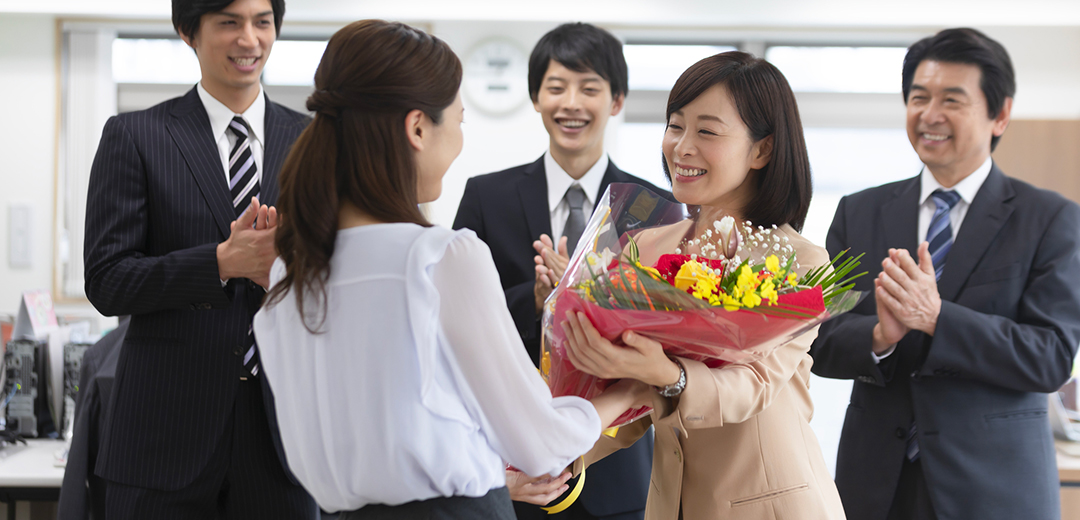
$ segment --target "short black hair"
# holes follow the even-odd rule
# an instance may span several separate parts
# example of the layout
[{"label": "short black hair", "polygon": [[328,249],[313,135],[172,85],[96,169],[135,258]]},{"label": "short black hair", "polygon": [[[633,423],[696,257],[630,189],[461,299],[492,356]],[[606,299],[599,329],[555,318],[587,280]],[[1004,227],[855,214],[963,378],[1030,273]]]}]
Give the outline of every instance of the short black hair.
[{"label": "short black hair", "polygon": [[[717,84],[725,86],[754,143],[771,136],[773,141],[772,157],[766,166],[758,171],[755,181],[757,192],[742,211],[743,216],[755,225],[766,226],[789,224],[800,233],[812,199],[812,176],[801,121],[794,93],[783,74],[771,63],[744,52],[731,51],[718,54],[701,60],[686,70],[678,79],[670,92],[666,112],[666,119],[669,123],[673,113],[680,110]],[[665,159],[662,166],[670,182],[671,176]]]},{"label": "short black hair", "polygon": [[[950,63],[970,64],[979,67],[981,74],[980,86],[987,101],[989,119],[995,119],[1004,108],[1005,100],[1015,96],[1016,86],[1014,69],[1007,51],[1001,44],[977,30],[969,28],[955,28],[944,30],[934,35],[918,41],[909,48],[904,60],[902,78],[902,94],[906,105],[915,73],[919,64],[928,60]],[[1001,136],[993,136],[991,142],[991,152],[996,146]]]},{"label": "short black hair", "polygon": [[594,71],[610,84],[613,99],[628,92],[628,72],[621,42],[609,32],[589,24],[579,22],[562,24],[544,35],[534,47],[529,60],[528,83],[531,100],[536,101],[544,77],[553,59],[569,69],[577,72]]},{"label": "short black hair", "polygon": [[[236,0],[172,0],[172,20],[174,28],[180,35],[193,38],[197,35],[200,25],[201,17],[206,14],[222,11]],[[279,36],[285,10],[285,0],[268,0],[272,8],[276,34]]]}]

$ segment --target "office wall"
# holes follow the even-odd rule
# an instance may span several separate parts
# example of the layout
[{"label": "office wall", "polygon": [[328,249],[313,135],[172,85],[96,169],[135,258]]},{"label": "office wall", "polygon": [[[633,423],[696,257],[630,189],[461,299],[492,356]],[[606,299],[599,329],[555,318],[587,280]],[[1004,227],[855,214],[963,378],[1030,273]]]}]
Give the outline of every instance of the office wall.
[{"label": "office wall", "polygon": [[[44,15],[0,15],[0,98],[3,104],[3,121],[0,125],[0,241],[0,314],[16,312],[21,291],[40,288],[52,289],[52,280],[55,150],[57,131],[56,113],[57,103],[54,17]],[[32,212],[32,266],[28,268],[12,268],[9,263],[9,206],[15,203],[29,205]]]}]

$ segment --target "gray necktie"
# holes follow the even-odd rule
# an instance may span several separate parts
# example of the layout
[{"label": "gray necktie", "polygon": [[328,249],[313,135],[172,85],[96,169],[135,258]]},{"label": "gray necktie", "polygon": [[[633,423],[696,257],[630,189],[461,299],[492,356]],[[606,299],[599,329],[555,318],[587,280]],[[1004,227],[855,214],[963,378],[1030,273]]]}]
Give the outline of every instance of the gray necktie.
[{"label": "gray necktie", "polygon": [[574,184],[567,191],[564,196],[569,208],[569,215],[564,228],[563,236],[567,238],[566,255],[571,256],[575,250],[578,242],[585,227],[586,221],[586,217],[583,207],[586,197],[582,188],[578,185]]}]

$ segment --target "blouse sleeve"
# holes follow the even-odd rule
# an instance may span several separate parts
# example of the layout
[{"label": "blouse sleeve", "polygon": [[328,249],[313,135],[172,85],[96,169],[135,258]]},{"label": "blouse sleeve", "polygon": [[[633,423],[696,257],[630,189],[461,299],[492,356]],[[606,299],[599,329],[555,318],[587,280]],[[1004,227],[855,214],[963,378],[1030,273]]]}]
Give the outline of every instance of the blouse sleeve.
[{"label": "blouse sleeve", "polygon": [[[809,361],[808,354],[810,346],[817,334],[818,327],[814,327],[776,350],[758,362],[725,366],[713,370],[700,362],[679,357],[686,371],[686,387],[678,398],[669,401],[654,411],[654,421],[658,424],[669,424],[683,430],[718,427],[728,423],[741,423],[766,409],[786,386],[802,363]],[[828,257],[824,250],[800,238],[800,245],[796,245],[801,266],[797,271],[801,275],[814,266],[828,263]]]},{"label": "blouse sleeve", "polygon": [[461,232],[449,243],[444,256],[435,266],[432,275],[439,297],[439,317],[451,362],[476,404],[473,414],[496,452],[507,462],[529,475],[536,476],[546,473],[555,475],[593,446],[601,431],[600,418],[591,403],[578,397],[553,397],[529,358],[509,313],[496,269],[487,246],[472,233]]}]

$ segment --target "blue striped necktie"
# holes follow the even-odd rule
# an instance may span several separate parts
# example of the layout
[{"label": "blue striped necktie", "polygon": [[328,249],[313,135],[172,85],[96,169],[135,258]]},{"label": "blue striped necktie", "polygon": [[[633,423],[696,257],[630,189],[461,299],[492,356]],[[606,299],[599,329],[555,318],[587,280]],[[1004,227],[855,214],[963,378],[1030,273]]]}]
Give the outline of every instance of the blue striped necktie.
[{"label": "blue striped necktie", "polygon": [[[251,147],[250,128],[242,117],[236,115],[230,122],[228,128],[237,138],[229,157],[229,186],[236,217],[239,218],[250,205],[251,198],[260,194],[260,182]],[[259,372],[259,357],[252,327],[249,325],[245,341],[247,348],[244,353],[242,379],[246,379],[247,375],[257,376]]]},{"label": "blue striped necktie", "polygon": [[253,196],[258,196],[260,192],[260,182],[251,147],[250,129],[244,119],[239,116],[235,116],[227,127],[237,138],[229,157],[229,186],[236,217],[240,217],[249,205]]},{"label": "blue striped necktie", "polygon": [[[951,209],[962,199],[955,191],[937,189],[931,195],[936,206],[926,237],[935,272],[935,278],[939,281],[945,265],[945,261],[954,241],[950,217]],[[917,438],[917,429],[914,421],[908,433],[906,454],[909,461],[917,461],[919,454],[919,448]]]}]

